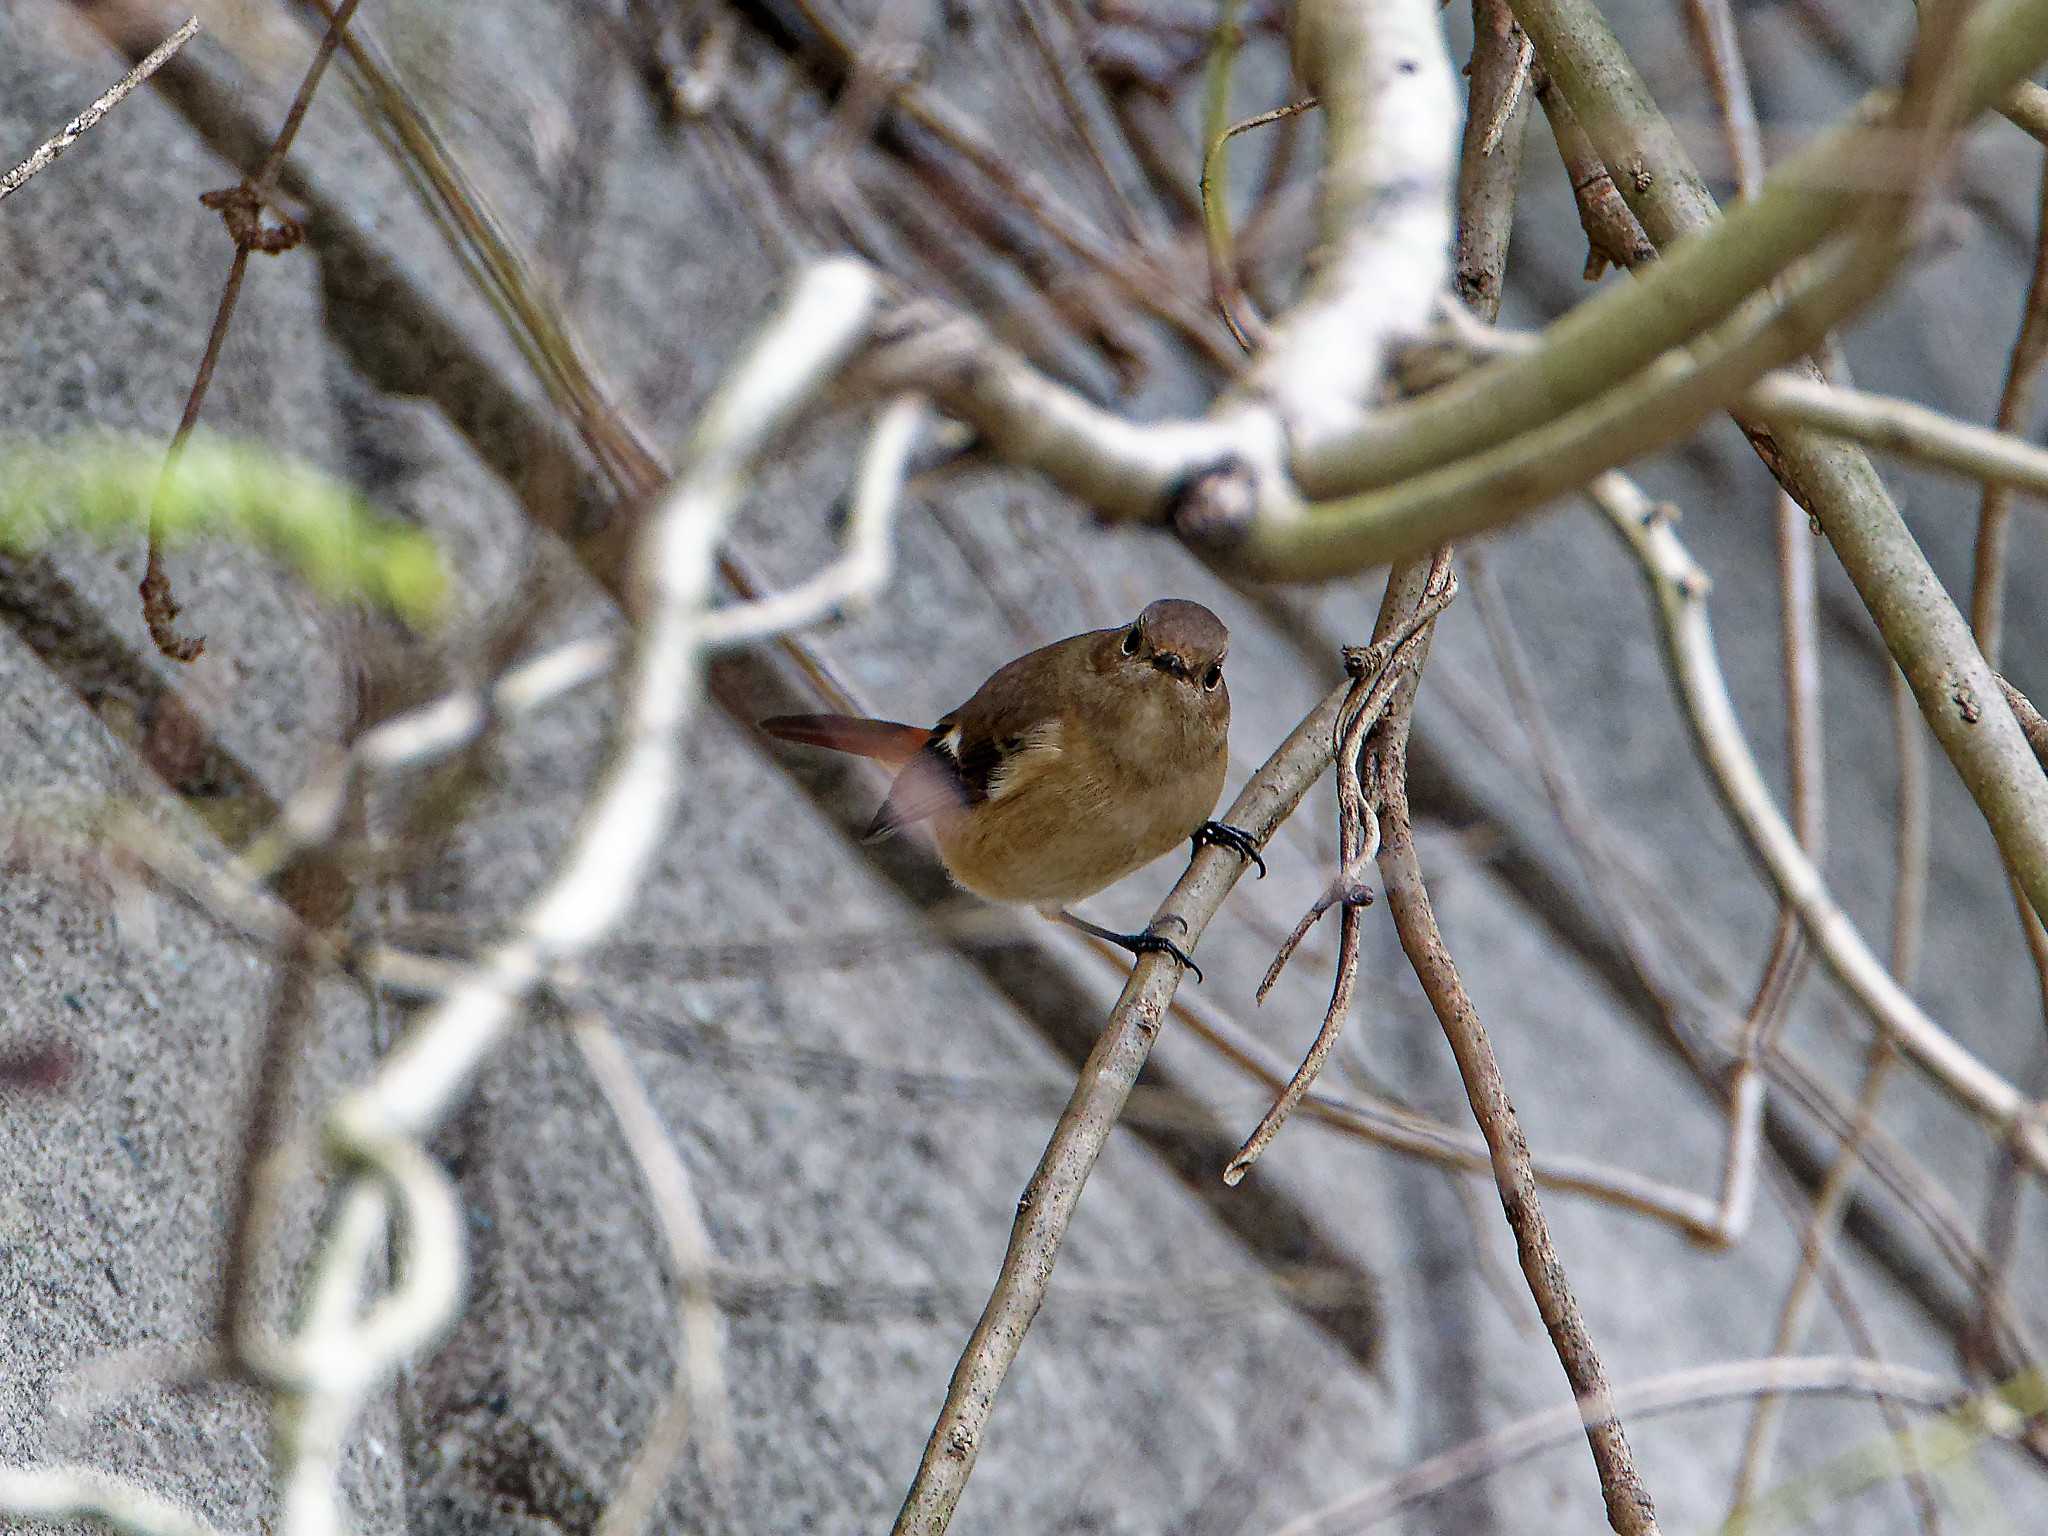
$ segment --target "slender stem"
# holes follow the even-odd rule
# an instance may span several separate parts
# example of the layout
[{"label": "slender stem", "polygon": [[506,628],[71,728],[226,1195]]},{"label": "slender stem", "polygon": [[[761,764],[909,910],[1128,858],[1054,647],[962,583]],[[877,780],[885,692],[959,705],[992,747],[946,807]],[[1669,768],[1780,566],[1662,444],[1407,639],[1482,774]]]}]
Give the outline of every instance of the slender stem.
[{"label": "slender stem", "polygon": [[1396,787],[1382,815],[1381,871],[1400,941],[1446,1033],[1488,1149],[1524,1274],[1576,1399],[1587,1406],[1585,1432],[1599,1473],[1610,1526],[1623,1536],[1645,1536],[1658,1530],[1653,1501],[1637,1470],[1627,1436],[1614,1410],[1607,1376],[1550,1237],[1526,1141],[1486,1033],[1438,929],[1415,853],[1405,791]]},{"label": "slender stem", "polygon": [[1739,197],[1755,197],[1765,173],[1759,125],[1731,0],[1685,0],[1686,18],[1719,115]]},{"label": "slender stem", "polygon": [[[2040,184],[2035,258],[2029,287],[1996,412],[1995,425],[2000,435],[2022,431],[2033,399],[2042,361],[2048,357],[2048,163],[2044,163]],[[1987,483],[1982,497],[1971,604],[1972,628],[1988,663],[1995,668],[2000,664],[2006,557],[2011,496],[2006,484]]]},{"label": "slender stem", "polygon": [[[1169,956],[1150,954],[1139,957],[1021,1199],[996,1284],[952,1376],[915,1479],[894,1525],[897,1536],[935,1536],[948,1528],[979,1452],[995,1399],[1043,1302],[1064,1237],[1083,1187],[1112,1132],[1161,1028],[1182,967]],[[1225,818],[1263,843],[1333,760],[1338,714],[1352,686],[1347,680],[1302,721],[1233,802]],[[1227,849],[1202,849],[1160,908],[1152,926],[1176,918],[1182,947],[1190,952],[1243,871],[1243,860]]]},{"label": "slender stem", "polygon": [[[1974,426],[1915,403],[1844,388],[1788,371],[1760,377],[1744,394],[1742,406],[1778,425],[1806,429],[1824,437],[1890,451],[1986,484],[1988,496],[2000,496],[2000,517],[2009,510],[2010,489],[2020,489],[2039,497],[2048,496],[2048,451],[2029,443],[2003,422],[1997,430]],[[1996,548],[1987,561],[1981,534],[1979,548],[1980,568],[2003,573],[2003,523],[1997,525]],[[1980,585],[1978,607],[1981,611],[1988,600],[1988,588]]]},{"label": "slender stem", "polygon": [[1199,181],[1199,195],[1212,294],[1218,310],[1239,346],[1249,352],[1266,345],[1270,338],[1268,327],[1245,293],[1238,268],[1227,197],[1226,147],[1230,139],[1256,128],[1291,119],[1319,104],[1312,96],[1218,129],[1207,141]]},{"label": "slender stem", "polygon": [[[283,121],[256,172],[241,185],[248,195],[237,233],[235,249],[204,348],[165,459],[164,475],[169,476],[195,427],[223,350],[252,252],[259,248],[256,221],[262,200],[269,194],[340,39],[361,0],[343,0],[332,16]],[[172,659],[190,662],[200,655],[204,641],[181,634],[174,626],[179,612],[165,563],[160,508],[152,506],[144,573],[138,588],[146,625],[159,652]]]},{"label": "slender stem", "polygon": [[1244,37],[1240,23],[1241,0],[1219,0],[1216,25],[1205,68],[1203,124],[1204,155],[1199,186],[1212,290],[1220,313],[1239,344],[1247,352],[1264,339],[1264,322],[1248,311],[1239,316],[1242,297],[1232,245],[1229,207],[1228,149],[1231,117],[1231,90],[1235,61]]},{"label": "slender stem", "polygon": [[0,200],[4,200],[60,156],[136,88],[147,80],[200,31],[200,22],[195,15],[184,22],[110,88],[14,168],[0,178]]},{"label": "slender stem", "polygon": [[[1858,1396],[1889,1395],[1924,1411],[1947,1411],[1961,1395],[1961,1384],[1925,1371],[1856,1358],[1822,1356],[1731,1361],[1669,1373],[1614,1390],[1609,1397],[1615,1410],[1646,1417],[1753,1396],[1760,1392]],[[1485,1436],[1445,1451],[1284,1526],[1275,1536],[1331,1536],[1368,1529],[1432,1495],[1512,1465],[1576,1437],[1599,1407],[1577,1402],[1527,1415]]]}]

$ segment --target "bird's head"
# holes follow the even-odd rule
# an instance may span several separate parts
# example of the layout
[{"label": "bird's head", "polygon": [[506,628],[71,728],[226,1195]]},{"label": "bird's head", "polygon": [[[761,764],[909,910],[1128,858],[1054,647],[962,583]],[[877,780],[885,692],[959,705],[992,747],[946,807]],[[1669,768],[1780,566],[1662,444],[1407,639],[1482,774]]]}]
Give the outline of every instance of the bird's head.
[{"label": "bird's head", "polygon": [[1189,600],[1168,598],[1151,602],[1133,622],[1113,634],[1115,661],[1119,669],[1139,677],[1154,673],[1227,705],[1222,669],[1229,645],[1229,634],[1223,623],[1209,608]]}]

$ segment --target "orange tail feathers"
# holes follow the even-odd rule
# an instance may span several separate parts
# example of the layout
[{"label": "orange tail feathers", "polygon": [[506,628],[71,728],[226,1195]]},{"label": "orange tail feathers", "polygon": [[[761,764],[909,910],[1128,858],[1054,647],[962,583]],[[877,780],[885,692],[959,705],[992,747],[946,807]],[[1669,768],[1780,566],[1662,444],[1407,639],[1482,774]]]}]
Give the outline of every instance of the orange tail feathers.
[{"label": "orange tail feathers", "polygon": [[932,735],[929,729],[900,723],[833,714],[805,714],[772,717],[759,722],[761,730],[780,739],[874,759],[892,769],[900,769],[923,749]]}]

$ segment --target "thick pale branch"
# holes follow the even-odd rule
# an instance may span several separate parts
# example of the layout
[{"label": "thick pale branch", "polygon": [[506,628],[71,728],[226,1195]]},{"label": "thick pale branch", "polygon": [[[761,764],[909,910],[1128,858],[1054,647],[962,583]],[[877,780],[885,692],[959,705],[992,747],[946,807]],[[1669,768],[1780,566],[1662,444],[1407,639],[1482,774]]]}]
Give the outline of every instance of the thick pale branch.
[{"label": "thick pale branch", "polygon": [[1833,327],[1885,288],[1891,263],[1856,240],[1825,253],[1777,306],[1740,315],[1710,341],[1670,353],[1596,398],[1498,447],[1380,490],[1306,508],[1294,516],[1268,516],[1251,524],[1229,556],[1241,568],[1273,579],[1308,579],[1410,556],[1447,537],[1463,537],[1494,527],[1579,487],[1613,465],[1678,442],[1762,373],[1806,353]]},{"label": "thick pale branch", "polygon": [[651,514],[629,582],[629,598],[642,626],[624,688],[628,711],[615,755],[574,838],[571,855],[504,942],[479,960],[474,978],[424,1015],[396,1045],[371,1083],[336,1107],[332,1123],[349,1140],[368,1140],[394,1132],[415,1136],[430,1128],[547,972],[601,937],[628,902],[657,851],[678,788],[674,743],[693,706],[703,657],[698,635],[712,593],[717,545],[736,506],[740,477],[751,456],[782,427],[860,341],[876,294],[874,279],[859,265],[836,261],[814,269],[705,412],[692,439],[677,486]]},{"label": "thick pale branch", "polygon": [[1226,424],[1189,420],[1142,424],[1129,421],[1040,374],[1016,351],[1001,343],[976,319],[925,302],[906,306],[878,328],[878,340],[856,375],[871,392],[924,392],[946,413],[974,428],[997,456],[1014,466],[1039,472],[1107,518],[1157,521],[1193,474],[1219,464],[1243,459],[1277,467],[1282,457],[1277,425],[1246,412]]},{"label": "thick pale branch", "polygon": [[1244,394],[1270,402],[1297,443],[1358,423],[1385,371],[1390,347],[1425,330],[1436,299],[1448,284],[1460,108],[1435,0],[1305,0],[1294,8],[1291,32],[1296,73],[1322,104],[1326,146],[1320,189],[1317,243],[1306,285],[1294,305],[1270,323],[1268,338],[1239,385]]},{"label": "thick pale branch", "polygon": [[[1446,389],[1381,413],[1357,431],[1304,447],[1295,464],[1304,496],[1320,499],[1394,481],[1473,454],[1541,424],[1602,392],[1723,319],[1844,228],[1872,197],[1896,187],[1886,169],[1898,160],[1899,134],[1862,113],[1772,174],[1758,197],[1717,219],[1687,160],[1673,159],[1671,170],[1624,135],[1654,111],[1638,82],[1628,87],[1604,53],[1591,85],[1567,68],[1555,13],[1569,9],[1573,47],[1584,30],[1605,26],[1584,0],[1516,0],[1515,14],[1538,45],[1539,56],[1616,173],[1633,204],[1650,194],[1699,215],[1685,227],[1699,237],[1673,245],[1674,231],[1644,219],[1651,235],[1670,248],[1637,282],[1595,296],[1547,329],[1542,349],[1527,358],[1502,360]],[[2048,11],[2022,0],[1984,6],[1967,33],[1958,72],[1964,109],[1974,114],[1990,108],[2000,91],[2048,58]]]},{"label": "thick pale branch", "polygon": [[128,1481],[86,1467],[52,1466],[0,1469],[0,1512],[15,1519],[45,1521],[84,1519],[127,1536],[221,1536],[216,1526],[179,1506]]},{"label": "thick pale branch", "polygon": [[[1892,143],[1852,125],[1774,175],[1762,196],[1720,217],[1688,157],[1592,0],[1515,0],[1515,10],[1558,86],[1571,98],[1651,235],[1666,252],[1660,273],[1746,224],[1840,142],[1844,154],[1834,170],[1847,181],[1804,187],[1808,201],[1848,216],[1874,175],[1882,186],[1905,177],[1909,191],[1926,183],[1945,127],[1993,107],[2048,54],[2048,6],[2017,0],[1981,5],[1952,33],[1957,11],[1927,29],[1935,55],[1918,52],[1899,106],[1905,135]],[[1865,456],[1854,449],[1790,426],[1775,435],[1780,471],[1821,525],[1907,678],[1935,735],[1980,806],[2007,861],[2036,911],[2048,911],[2048,780],[2035,764],[1975,640]]]}]

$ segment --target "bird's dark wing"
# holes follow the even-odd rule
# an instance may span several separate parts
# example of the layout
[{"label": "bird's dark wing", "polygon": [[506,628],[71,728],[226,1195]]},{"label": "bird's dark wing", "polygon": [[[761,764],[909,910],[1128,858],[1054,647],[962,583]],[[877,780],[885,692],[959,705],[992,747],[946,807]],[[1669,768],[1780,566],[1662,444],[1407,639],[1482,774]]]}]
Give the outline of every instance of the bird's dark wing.
[{"label": "bird's dark wing", "polygon": [[969,781],[956,754],[960,741],[954,716],[947,716],[933,728],[925,745],[900,768],[884,801],[865,834],[864,840],[873,842],[946,810],[964,808],[986,797],[978,783]]},{"label": "bird's dark wing", "polygon": [[1062,729],[1060,720],[1017,709],[999,710],[976,709],[977,700],[941,720],[933,729],[926,746],[901,769],[867,834],[871,841],[947,810],[970,808],[1013,793],[1059,759]]}]

